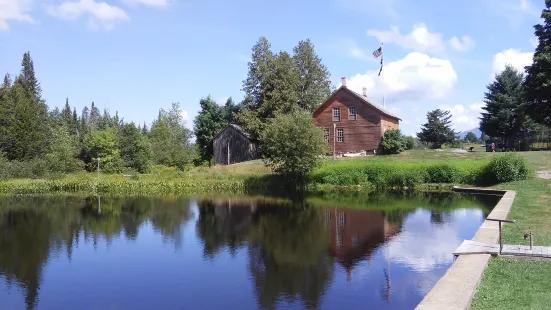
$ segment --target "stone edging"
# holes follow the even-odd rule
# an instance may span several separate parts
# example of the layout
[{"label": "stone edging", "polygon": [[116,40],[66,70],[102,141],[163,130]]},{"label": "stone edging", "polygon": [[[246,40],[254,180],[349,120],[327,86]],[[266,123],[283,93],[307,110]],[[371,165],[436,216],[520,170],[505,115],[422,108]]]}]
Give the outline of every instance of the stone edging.
[{"label": "stone edging", "polygon": [[[454,262],[444,275],[436,284],[416,308],[421,310],[432,309],[436,310],[447,309],[469,309],[479,283],[487,266],[490,256],[489,254],[474,254],[472,255],[460,255]],[[498,194],[503,195],[488,217],[498,219],[506,219],[515,197],[516,193],[512,191],[495,190],[474,188],[462,188],[454,187],[453,191],[483,194]],[[489,221],[485,220],[471,240],[475,241],[494,244],[498,242],[499,235],[497,222]]]}]

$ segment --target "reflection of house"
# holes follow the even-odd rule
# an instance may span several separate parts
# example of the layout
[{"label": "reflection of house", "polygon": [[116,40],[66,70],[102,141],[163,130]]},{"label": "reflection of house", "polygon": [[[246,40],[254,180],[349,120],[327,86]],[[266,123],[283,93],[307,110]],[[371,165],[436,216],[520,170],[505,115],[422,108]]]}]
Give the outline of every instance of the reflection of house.
[{"label": "reflection of house", "polygon": [[336,208],[325,210],[325,220],[331,235],[331,242],[329,250],[330,255],[338,259],[343,266],[350,274],[354,266],[360,261],[364,259],[370,260],[373,250],[385,242],[389,238],[397,234],[400,228],[398,224],[389,223],[384,213],[380,211],[372,211]]}]

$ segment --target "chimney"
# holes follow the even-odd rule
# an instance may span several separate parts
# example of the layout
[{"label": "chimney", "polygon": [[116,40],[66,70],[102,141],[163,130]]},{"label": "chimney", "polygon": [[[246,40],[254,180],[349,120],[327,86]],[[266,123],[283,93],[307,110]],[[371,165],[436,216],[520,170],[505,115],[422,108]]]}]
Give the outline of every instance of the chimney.
[{"label": "chimney", "polygon": [[346,81],[347,83],[346,78],[347,77],[343,77],[341,78],[342,84],[343,85],[341,86],[346,87]]},{"label": "chimney", "polygon": [[363,94],[364,95],[362,96],[367,97],[367,88],[365,87],[362,88]]}]

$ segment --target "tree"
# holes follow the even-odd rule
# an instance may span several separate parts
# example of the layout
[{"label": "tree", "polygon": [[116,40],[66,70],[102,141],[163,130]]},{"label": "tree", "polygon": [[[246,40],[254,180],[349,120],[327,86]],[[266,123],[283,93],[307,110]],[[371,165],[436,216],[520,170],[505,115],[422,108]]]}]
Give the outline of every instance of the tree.
[{"label": "tree", "polygon": [[418,139],[423,142],[431,143],[433,148],[440,148],[443,144],[448,143],[452,143],[455,139],[456,134],[451,127],[451,120],[450,120],[452,116],[449,111],[439,110],[441,109],[437,109],[427,113],[427,118],[428,122],[422,125],[421,132],[417,134]]},{"label": "tree", "polygon": [[125,163],[125,166],[135,169],[141,173],[148,173],[151,169],[151,164],[152,154],[151,145],[148,139],[142,135],[140,131],[133,122],[122,125],[122,127],[119,134],[120,138],[119,140],[121,156]]},{"label": "tree", "polygon": [[320,156],[326,152],[327,144],[323,138],[324,131],[313,124],[311,114],[305,111],[296,111],[291,114],[280,114],[271,120],[261,134],[263,160],[266,165],[274,171],[282,174],[297,182],[304,181],[306,174],[310,172],[319,164]]},{"label": "tree", "polygon": [[525,89],[526,103],[525,110],[534,121],[547,126],[551,126],[551,103],[548,98],[551,98],[551,85],[549,82],[551,79],[551,0],[545,0],[545,9],[543,9],[541,16],[544,20],[543,24],[534,25],[535,34],[538,38],[539,42],[534,54],[532,65],[525,68],[527,75],[524,83]]},{"label": "tree", "polygon": [[406,141],[400,130],[396,129],[392,129],[385,131],[380,144],[383,154],[398,154],[404,151],[406,145]]},{"label": "tree", "polygon": [[321,60],[314,50],[314,46],[309,39],[298,42],[300,43],[293,49],[294,54],[293,57],[298,70],[299,78],[298,84],[299,88],[299,105],[306,110],[312,112],[331,94],[331,87],[330,74],[328,70],[321,62]]},{"label": "tree", "polygon": [[202,161],[209,161],[209,166],[213,155],[213,140],[216,134],[222,130],[228,124],[224,117],[224,112],[209,95],[208,97],[200,100],[201,109],[195,119],[194,126],[194,131],[200,157]]},{"label": "tree", "polygon": [[101,115],[99,109],[96,107],[94,102],[92,102],[90,110],[90,113],[88,123],[90,128],[94,130],[99,128],[101,120]]},{"label": "tree", "polygon": [[179,103],[173,103],[170,111],[165,111],[161,109],[157,120],[153,122],[149,135],[150,140],[153,152],[153,159],[155,163],[170,166],[175,166],[182,170],[193,161],[193,157],[192,146],[190,140],[192,136],[192,132],[185,127],[185,122],[182,117],[182,112]]},{"label": "tree", "polygon": [[237,115],[238,115],[241,109],[241,105],[236,105],[231,97],[229,97],[226,102],[222,110],[224,120],[227,124],[236,123],[237,119]]},{"label": "tree", "polygon": [[479,140],[478,139],[474,133],[470,132],[468,132],[465,137],[464,140],[467,142],[471,143],[475,143]]},{"label": "tree", "polygon": [[495,80],[487,86],[488,91],[485,94],[485,103],[480,124],[480,130],[492,137],[499,137],[506,141],[508,137],[511,137],[519,133],[527,120],[522,111],[522,107],[524,98],[522,85],[524,79],[523,74],[508,64],[504,71],[496,75]]},{"label": "tree", "polygon": [[73,118],[71,109],[69,105],[68,98],[66,98],[66,102],[64,107],[61,112],[61,118],[64,126],[68,127],[66,128],[71,128],[72,126],[72,124]]},{"label": "tree", "polygon": [[68,173],[84,169],[83,168],[83,164],[78,158],[78,142],[76,137],[70,133],[68,128],[64,126],[54,127],[52,131],[52,140],[50,152],[45,156],[49,171],[64,173]]},{"label": "tree", "polygon": [[85,137],[82,157],[86,164],[87,171],[95,171],[97,167],[97,158],[100,158],[100,166],[103,172],[112,173],[121,172],[124,166],[124,163],[120,155],[120,152],[116,134],[113,128],[108,128],[104,130],[94,130]]}]

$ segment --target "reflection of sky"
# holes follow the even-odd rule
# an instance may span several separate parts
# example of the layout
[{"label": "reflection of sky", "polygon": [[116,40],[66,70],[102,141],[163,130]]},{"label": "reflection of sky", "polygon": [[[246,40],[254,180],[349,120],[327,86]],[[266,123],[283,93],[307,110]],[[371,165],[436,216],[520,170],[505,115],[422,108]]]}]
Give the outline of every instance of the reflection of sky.
[{"label": "reflection of sky", "polygon": [[[451,211],[443,216],[443,223],[431,223],[431,212],[423,209],[418,209],[405,219],[400,233],[390,239],[387,243],[376,250],[370,261],[363,261],[355,267],[351,279],[347,279],[345,270],[339,267],[338,273],[330,290],[326,295],[324,307],[329,308],[363,308],[367,305],[373,309],[413,309],[432,288],[453,262],[453,252],[462,241],[472,237],[482,222],[483,211],[462,209]],[[390,291],[389,303],[382,299],[385,294],[385,289]],[[343,295],[355,296],[348,300],[344,300]]]}]

